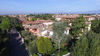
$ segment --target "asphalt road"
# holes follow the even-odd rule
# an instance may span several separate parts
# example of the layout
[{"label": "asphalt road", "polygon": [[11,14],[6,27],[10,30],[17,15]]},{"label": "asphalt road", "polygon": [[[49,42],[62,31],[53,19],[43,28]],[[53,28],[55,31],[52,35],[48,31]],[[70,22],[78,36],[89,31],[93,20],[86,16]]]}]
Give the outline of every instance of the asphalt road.
[{"label": "asphalt road", "polygon": [[13,28],[10,32],[10,56],[29,56],[29,54],[26,48],[25,49],[25,45],[24,42],[23,42],[19,32],[15,29],[15,27],[13,27]]}]

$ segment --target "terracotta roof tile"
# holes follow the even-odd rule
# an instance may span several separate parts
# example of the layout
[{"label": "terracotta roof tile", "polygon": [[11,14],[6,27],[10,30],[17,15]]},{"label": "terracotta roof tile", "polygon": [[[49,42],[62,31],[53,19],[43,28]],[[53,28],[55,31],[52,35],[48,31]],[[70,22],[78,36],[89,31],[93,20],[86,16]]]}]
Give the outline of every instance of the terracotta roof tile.
[{"label": "terracotta roof tile", "polygon": [[39,20],[35,21],[24,21],[21,23],[26,24],[37,24],[45,22],[52,22],[52,20]]}]

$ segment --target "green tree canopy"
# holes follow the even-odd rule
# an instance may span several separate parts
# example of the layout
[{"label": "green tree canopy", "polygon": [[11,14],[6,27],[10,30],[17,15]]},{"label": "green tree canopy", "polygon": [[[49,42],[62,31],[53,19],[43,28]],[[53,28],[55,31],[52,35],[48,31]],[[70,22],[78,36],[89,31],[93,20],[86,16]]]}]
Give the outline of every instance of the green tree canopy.
[{"label": "green tree canopy", "polygon": [[100,20],[94,20],[90,22],[92,23],[91,26],[92,31],[96,33],[100,33]]},{"label": "green tree canopy", "polygon": [[85,22],[87,21],[82,17],[84,16],[81,16],[77,18],[73,21],[73,24],[71,30],[71,34],[75,37],[79,36],[79,34],[82,34],[82,29],[84,29],[86,25]]},{"label": "green tree canopy", "polygon": [[63,21],[59,22],[55,22],[53,25],[53,37],[51,38],[54,43],[53,46],[54,44],[55,49],[59,49],[59,54],[57,55],[60,55],[61,49],[62,47],[63,49],[62,45],[63,45],[70,40],[71,37],[70,37],[63,32],[67,29],[65,28],[68,27],[68,23],[66,22],[61,22]]},{"label": "green tree canopy", "polygon": [[11,25],[16,27],[16,29],[20,31],[22,29],[22,25],[20,20],[16,17],[9,17],[9,21],[11,22]]},{"label": "green tree canopy", "polygon": [[45,20],[51,20],[49,19],[54,20],[56,19],[52,17],[52,14],[37,14],[33,15],[35,14],[30,14],[29,16],[28,14],[28,18],[30,16],[34,16],[34,18],[39,18]]},{"label": "green tree canopy", "polygon": [[31,40],[27,47],[30,54],[33,55],[34,53],[38,53],[37,47],[36,44],[37,39],[34,39],[32,42]]},{"label": "green tree canopy", "polygon": [[32,18],[31,22],[32,21],[38,20],[36,18]]},{"label": "green tree canopy", "polygon": [[53,25],[53,31],[54,33],[52,39],[55,43],[58,48],[59,40],[61,45],[62,44],[66,42],[67,41],[69,41],[67,40],[71,38],[67,36],[64,32],[65,31],[67,26],[68,26],[68,23],[66,22],[55,22]]},{"label": "green tree canopy", "polygon": [[8,18],[2,18],[2,23],[1,21],[0,27],[3,31],[6,30],[7,30],[11,27],[11,23]]},{"label": "green tree canopy", "polygon": [[73,48],[71,55],[72,53],[72,56],[99,56],[100,54],[100,35],[96,34],[92,32],[90,32],[85,36],[84,36],[79,39],[78,38],[78,42],[77,40],[75,47],[74,45]]},{"label": "green tree canopy", "polygon": [[34,56],[38,56],[35,54],[31,55]]},{"label": "green tree canopy", "polygon": [[38,52],[44,55],[48,54],[52,51],[53,47],[51,42],[49,38],[40,37],[37,41],[37,46]]}]

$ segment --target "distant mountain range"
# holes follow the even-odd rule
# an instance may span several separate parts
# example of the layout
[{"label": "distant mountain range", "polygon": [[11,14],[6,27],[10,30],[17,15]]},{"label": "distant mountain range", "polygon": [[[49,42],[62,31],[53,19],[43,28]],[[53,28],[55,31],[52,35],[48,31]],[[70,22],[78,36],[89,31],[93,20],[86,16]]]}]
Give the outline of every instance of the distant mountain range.
[{"label": "distant mountain range", "polygon": [[100,10],[93,10],[95,11],[91,11],[79,12],[73,12],[71,13],[80,14],[100,14]]},{"label": "distant mountain range", "polygon": [[[85,12],[77,11],[77,12],[54,12],[54,13],[50,12],[48,14],[100,14],[100,10],[86,11]],[[35,13],[0,13],[0,15],[10,15],[10,14],[15,14],[16,15],[16,14],[35,14]],[[38,14],[47,14],[44,12],[44,13],[38,13]],[[37,13],[36,13],[37,14]]]},{"label": "distant mountain range", "polygon": [[[83,13],[83,11],[71,12],[56,12],[52,14],[99,14],[100,14],[100,10],[95,10],[91,11],[84,11]],[[49,13],[51,14],[53,13]]]}]

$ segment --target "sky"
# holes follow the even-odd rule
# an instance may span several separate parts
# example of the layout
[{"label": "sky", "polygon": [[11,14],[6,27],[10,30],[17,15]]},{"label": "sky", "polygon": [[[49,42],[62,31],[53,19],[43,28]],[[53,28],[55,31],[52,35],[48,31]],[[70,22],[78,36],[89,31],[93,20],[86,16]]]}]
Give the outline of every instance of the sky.
[{"label": "sky", "polygon": [[82,12],[95,10],[100,10],[100,0],[0,0],[0,14],[15,13],[47,13],[62,12],[73,12],[84,11]]}]

